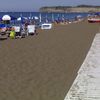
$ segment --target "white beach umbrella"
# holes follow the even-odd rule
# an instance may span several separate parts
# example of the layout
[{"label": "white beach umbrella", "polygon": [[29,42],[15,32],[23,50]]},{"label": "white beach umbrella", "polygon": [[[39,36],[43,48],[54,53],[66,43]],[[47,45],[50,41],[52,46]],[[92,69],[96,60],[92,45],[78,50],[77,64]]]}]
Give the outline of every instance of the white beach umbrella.
[{"label": "white beach umbrella", "polygon": [[2,18],[2,20],[11,20],[11,17],[8,15],[4,15]]},{"label": "white beach umbrella", "polygon": [[18,17],[17,20],[19,21],[27,19],[26,17]]},{"label": "white beach umbrella", "polygon": [[28,17],[28,19],[31,19],[31,17]]},{"label": "white beach umbrella", "polygon": [[19,21],[20,21],[24,18],[20,17],[16,19],[18,20]]},{"label": "white beach umbrella", "polygon": [[36,20],[40,19],[36,16],[33,18]]}]

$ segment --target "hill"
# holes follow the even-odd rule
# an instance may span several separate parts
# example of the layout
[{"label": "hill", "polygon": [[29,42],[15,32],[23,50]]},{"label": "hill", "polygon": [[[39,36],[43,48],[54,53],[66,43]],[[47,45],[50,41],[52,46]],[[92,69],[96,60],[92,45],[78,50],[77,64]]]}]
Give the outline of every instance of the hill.
[{"label": "hill", "polygon": [[38,10],[41,12],[100,12],[100,6],[84,5],[79,5],[77,6],[56,6],[46,7],[42,7]]}]

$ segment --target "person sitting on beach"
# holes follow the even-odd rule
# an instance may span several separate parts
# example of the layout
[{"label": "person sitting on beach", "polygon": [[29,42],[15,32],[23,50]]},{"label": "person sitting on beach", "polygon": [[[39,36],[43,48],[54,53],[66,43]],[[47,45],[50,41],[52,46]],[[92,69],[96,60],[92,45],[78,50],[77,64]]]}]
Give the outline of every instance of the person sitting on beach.
[{"label": "person sitting on beach", "polygon": [[10,32],[10,38],[13,39],[14,39],[16,34],[15,35],[15,31],[13,27]]}]

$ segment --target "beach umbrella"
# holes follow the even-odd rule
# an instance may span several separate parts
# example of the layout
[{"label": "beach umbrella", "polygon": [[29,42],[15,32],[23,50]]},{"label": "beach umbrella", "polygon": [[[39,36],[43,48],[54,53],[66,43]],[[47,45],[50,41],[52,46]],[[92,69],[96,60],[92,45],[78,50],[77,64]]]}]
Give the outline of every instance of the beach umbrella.
[{"label": "beach umbrella", "polygon": [[2,20],[11,20],[11,17],[8,15],[4,15],[2,18]]},{"label": "beach umbrella", "polygon": [[29,21],[31,18],[32,17],[28,17]]},{"label": "beach umbrella", "polygon": [[19,17],[18,16],[17,21],[20,21],[21,23],[25,23],[23,22],[27,19],[24,17]]},{"label": "beach umbrella", "polygon": [[27,19],[24,17],[18,17],[17,20],[19,21]]},{"label": "beach umbrella", "polygon": [[8,15],[3,15],[2,20],[5,21],[16,20],[16,18],[12,16]]},{"label": "beach umbrella", "polygon": [[40,19],[36,16],[34,16],[34,19],[36,20]]}]

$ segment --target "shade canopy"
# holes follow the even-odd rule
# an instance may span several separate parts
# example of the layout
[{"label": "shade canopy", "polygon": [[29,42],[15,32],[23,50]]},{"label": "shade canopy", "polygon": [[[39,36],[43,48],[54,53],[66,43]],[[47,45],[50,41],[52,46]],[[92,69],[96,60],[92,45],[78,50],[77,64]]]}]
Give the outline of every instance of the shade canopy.
[{"label": "shade canopy", "polygon": [[10,20],[8,21],[12,20],[16,20],[16,18],[12,16],[8,15],[4,15],[2,18],[3,22],[4,21]]}]

